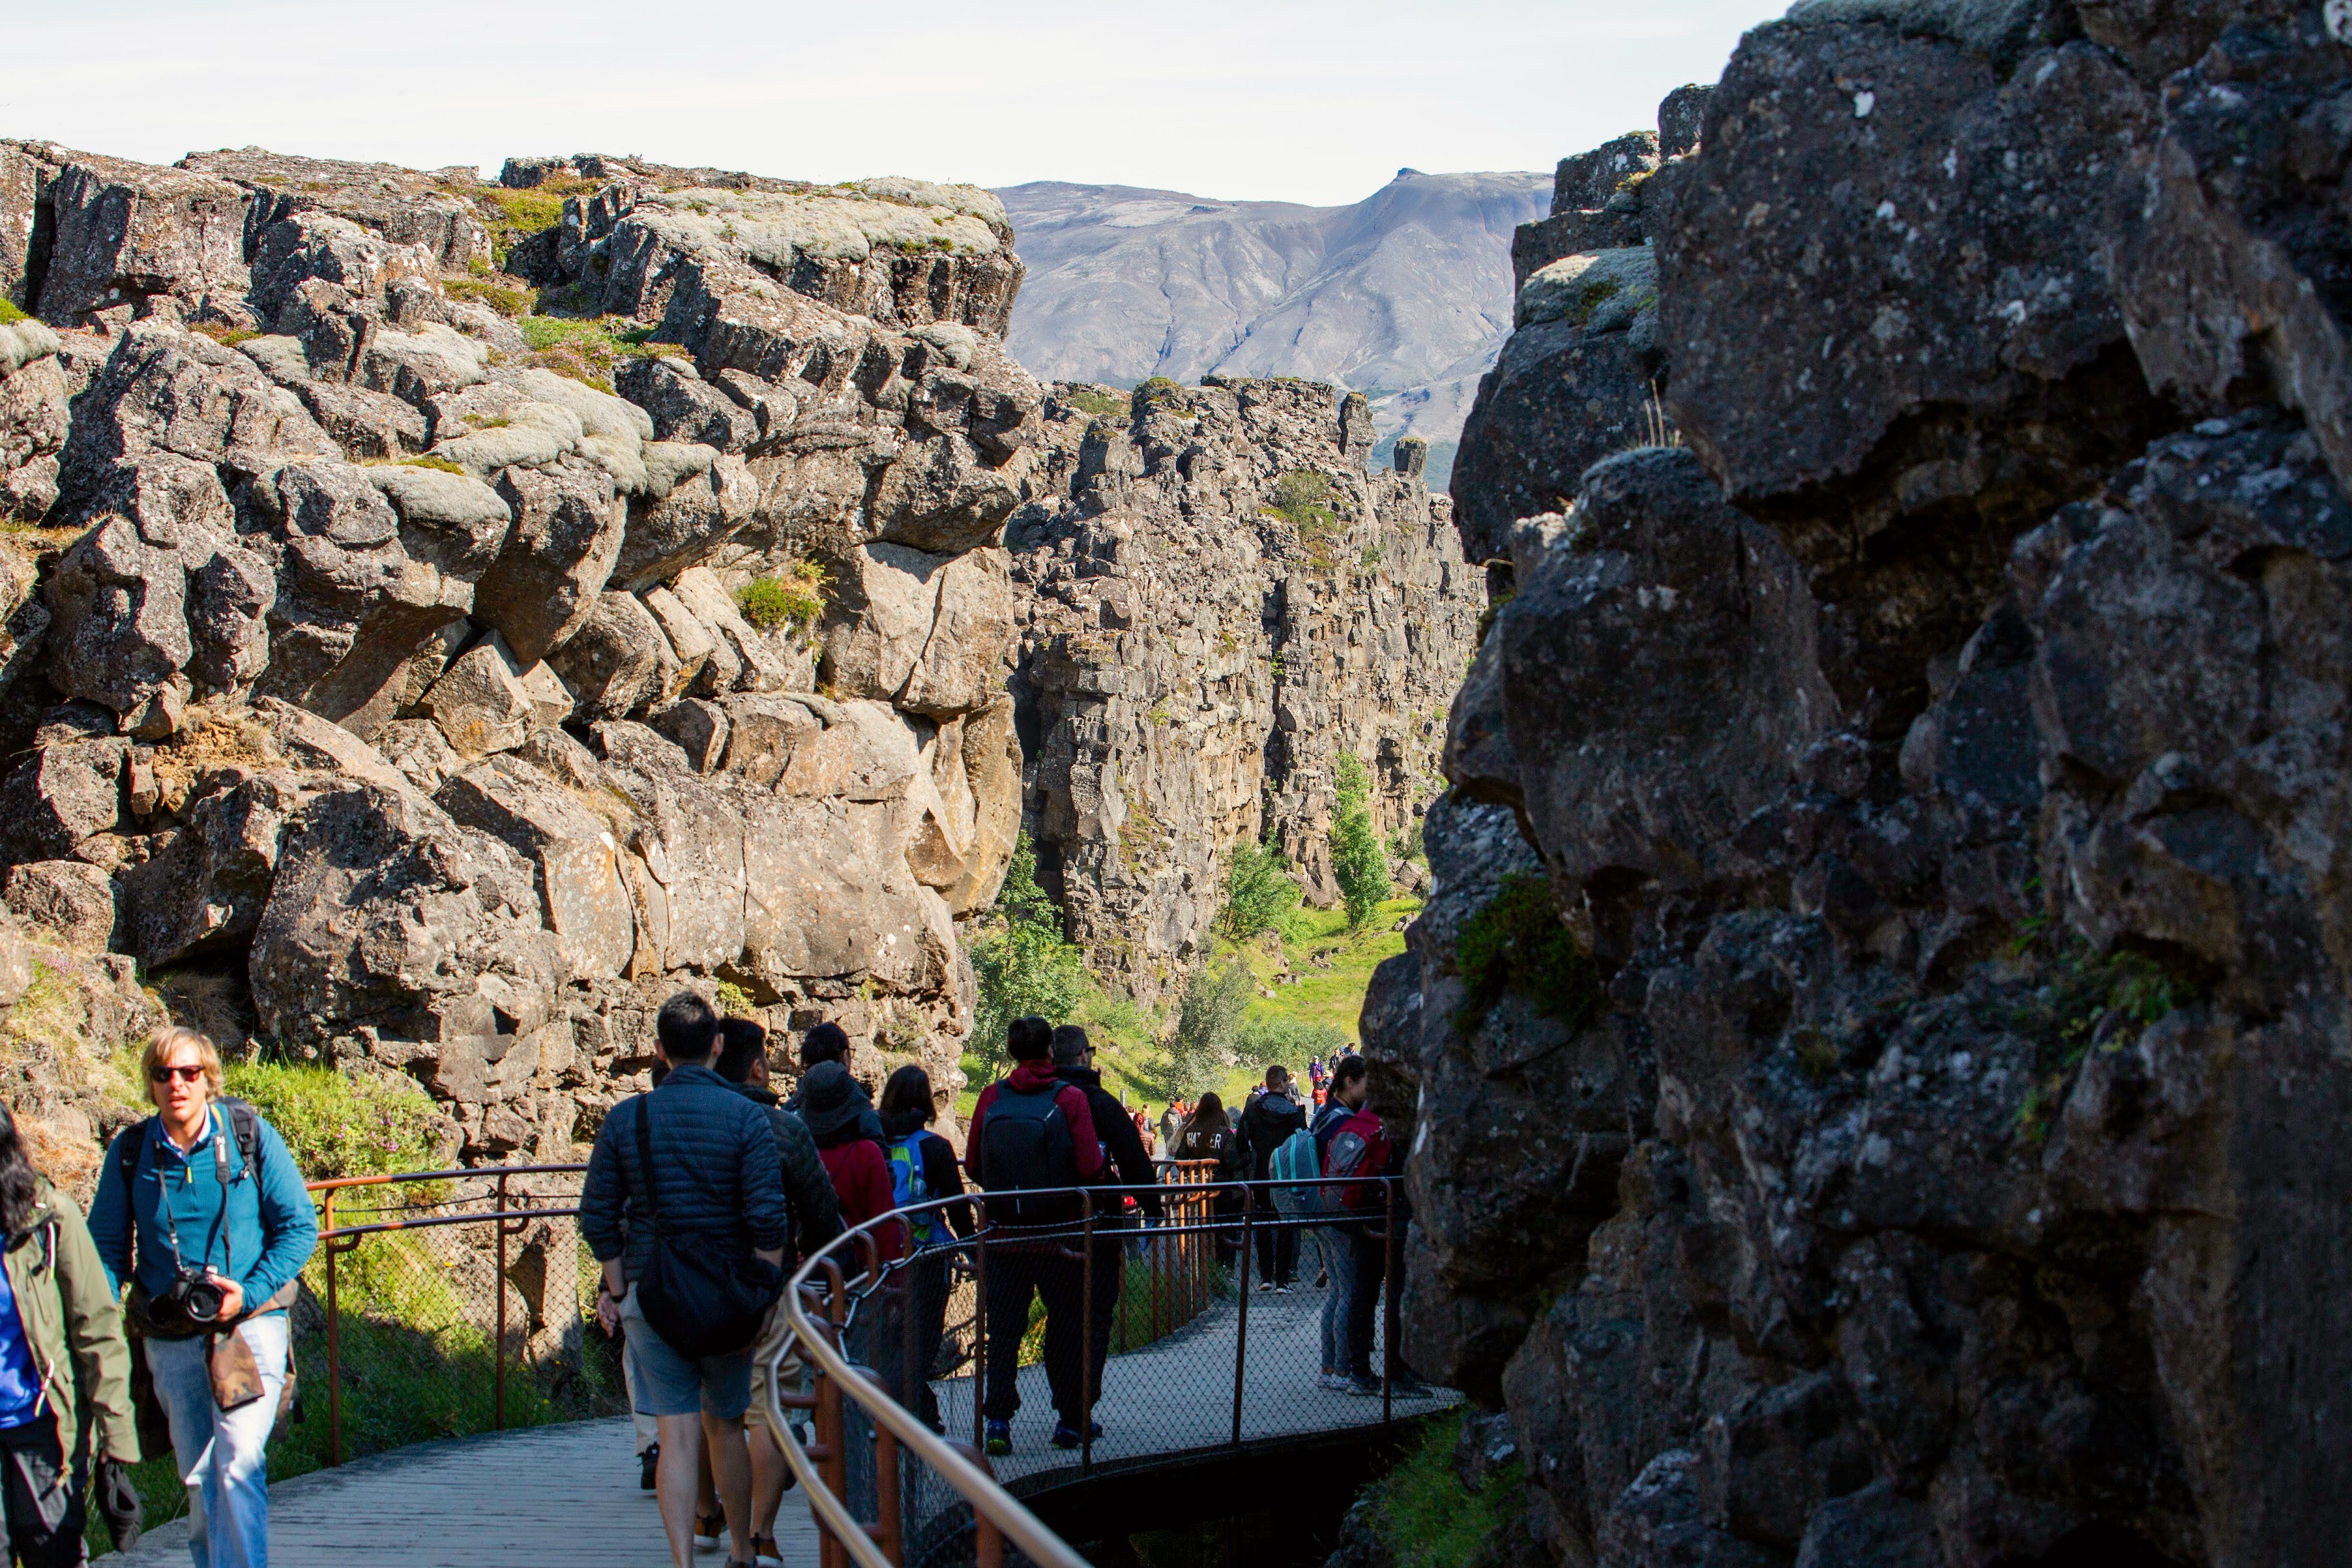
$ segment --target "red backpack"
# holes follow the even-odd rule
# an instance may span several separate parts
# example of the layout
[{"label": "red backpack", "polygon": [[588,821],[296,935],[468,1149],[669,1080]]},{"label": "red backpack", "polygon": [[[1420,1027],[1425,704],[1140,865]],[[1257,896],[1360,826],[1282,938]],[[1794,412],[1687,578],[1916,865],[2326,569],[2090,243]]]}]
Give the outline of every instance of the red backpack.
[{"label": "red backpack", "polygon": [[1327,1213],[1360,1215],[1381,1206],[1380,1186],[1374,1179],[1387,1173],[1393,1147],[1385,1133],[1380,1117],[1369,1109],[1356,1110],[1334,1131],[1327,1149],[1322,1173],[1326,1178],[1366,1178],[1321,1187],[1321,1205]]}]

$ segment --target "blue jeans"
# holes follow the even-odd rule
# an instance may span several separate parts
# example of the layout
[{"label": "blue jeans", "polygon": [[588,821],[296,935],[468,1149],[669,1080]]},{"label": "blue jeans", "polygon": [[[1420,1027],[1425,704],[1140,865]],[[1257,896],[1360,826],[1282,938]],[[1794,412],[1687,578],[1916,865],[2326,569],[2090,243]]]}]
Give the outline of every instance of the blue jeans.
[{"label": "blue jeans", "polygon": [[1338,1299],[1338,1370],[1353,1379],[1377,1381],[1381,1374],[1372,1367],[1372,1355],[1381,1308],[1386,1266],[1386,1242],[1378,1237],[1347,1236],[1334,1238],[1339,1244],[1333,1250],[1335,1295]]},{"label": "blue jeans", "polygon": [[176,1466],[188,1492],[191,1553],[194,1568],[268,1568],[267,1442],[273,1426],[288,1366],[290,1331],[288,1313],[280,1310],[247,1320],[236,1330],[255,1356],[264,1387],[263,1396],[233,1411],[222,1412],[215,1403],[203,1336],[183,1341],[147,1339],[143,1345],[158,1398],[166,1410]]},{"label": "blue jeans", "polygon": [[1309,1243],[1315,1251],[1320,1271],[1328,1277],[1328,1286],[1320,1317],[1320,1367],[1327,1373],[1344,1370],[1340,1342],[1340,1319],[1349,1271],[1346,1238],[1328,1228],[1314,1228],[1307,1233]]}]

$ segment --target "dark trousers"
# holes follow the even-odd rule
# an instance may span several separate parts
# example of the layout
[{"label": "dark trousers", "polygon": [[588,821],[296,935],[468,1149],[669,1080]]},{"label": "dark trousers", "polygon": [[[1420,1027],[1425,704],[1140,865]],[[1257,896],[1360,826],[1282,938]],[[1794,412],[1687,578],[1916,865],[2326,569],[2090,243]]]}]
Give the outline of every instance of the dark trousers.
[{"label": "dark trousers", "polygon": [[1105,1368],[1123,1289],[1126,1259],[1125,1233],[1097,1239],[1093,1245],[1091,1343],[1088,1413],[1101,1395]]},{"label": "dark trousers", "polygon": [[1244,1199],[1243,1190],[1236,1186],[1221,1186],[1216,1190],[1211,1205],[1212,1218],[1219,1227],[1214,1232],[1216,1262],[1233,1277],[1234,1285],[1239,1288],[1246,1283],[1238,1271],[1239,1256],[1241,1251],[1241,1222]]},{"label": "dark trousers", "polygon": [[1381,1310],[1386,1271],[1386,1244],[1380,1236],[1356,1233],[1345,1235],[1342,1256],[1335,1259],[1337,1280],[1341,1289],[1339,1349],[1343,1359],[1339,1370],[1353,1378],[1377,1379],[1381,1375],[1371,1363],[1375,1326]]},{"label": "dark trousers", "polygon": [[1054,1405],[1063,1419],[1076,1425],[1084,1418],[1080,1386],[1086,1333],[1081,1323],[1083,1276],[1079,1258],[1059,1249],[1019,1250],[1004,1247],[989,1247],[985,1258],[986,1373],[982,1414],[990,1420],[1010,1420],[1021,1407],[1017,1376],[1020,1343],[1024,1336],[1032,1295],[1043,1300],[1045,1315],[1044,1361]]},{"label": "dark trousers", "polygon": [[1262,1281],[1283,1285],[1292,1284],[1297,1276],[1298,1233],[1285,1223],[1284,1217],[1273,1213],[1263,1213],[1255,1237],[1258,1278]]},{"label": "dark trousers", "polygon": [[43,1417],[21,1426],[0,1431],[0,1500],[15,1560],[27,1568],[80,1568],[86,1560],[83,1536],[86,1520],[83,1478],[66,1464],[54,1417]]}]

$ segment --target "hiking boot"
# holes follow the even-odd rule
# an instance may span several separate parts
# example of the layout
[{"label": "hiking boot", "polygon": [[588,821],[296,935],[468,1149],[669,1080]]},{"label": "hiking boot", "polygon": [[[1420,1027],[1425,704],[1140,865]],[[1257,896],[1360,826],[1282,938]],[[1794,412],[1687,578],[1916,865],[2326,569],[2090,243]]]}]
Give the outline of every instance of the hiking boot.
[{"label": "hiking boot", "polygon": [[1013,1447],[1009,1420],[992,1419],[986,1422],[984,1448],[986,1453],[993,1458],[1012,1455]]},{"label": "hiking boot", "polygon": [[641,1465],[640,1489],[647,1491],[656,1490],[658,1458],[660,1450],[658,1442],[648,1446],[640,1455]]}]

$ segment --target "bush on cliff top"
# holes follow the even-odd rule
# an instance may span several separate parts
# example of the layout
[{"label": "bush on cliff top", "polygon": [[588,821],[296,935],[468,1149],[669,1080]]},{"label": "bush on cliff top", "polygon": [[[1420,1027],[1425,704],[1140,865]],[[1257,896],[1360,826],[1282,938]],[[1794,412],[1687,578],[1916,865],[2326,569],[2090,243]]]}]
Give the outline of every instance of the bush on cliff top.
[{"label": "bush on cliff top", "polygon": [[1527,996],[1540,1012],[1575,1031],[1598,1016],[1602,1001],[1599,970],[1552,908],[1548,877],[1539,872],[1519,872],[1505,879],[1495,899],[1465,924],[1456,941],[1457,965],[1470,994],[1453,1020],[1457,1031],[1467,1032],[1509,991]]}]

